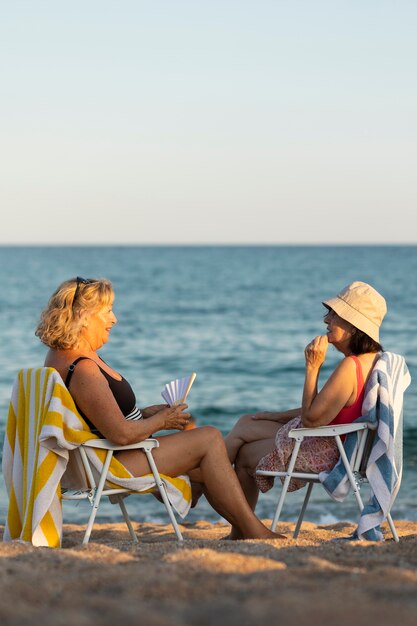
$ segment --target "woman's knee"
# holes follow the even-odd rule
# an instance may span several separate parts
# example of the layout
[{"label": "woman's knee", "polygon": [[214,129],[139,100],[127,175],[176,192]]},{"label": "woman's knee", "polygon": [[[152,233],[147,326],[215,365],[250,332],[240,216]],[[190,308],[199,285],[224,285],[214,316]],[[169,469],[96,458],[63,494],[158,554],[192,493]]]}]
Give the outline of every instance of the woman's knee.
[{"label": "woman's knee", "polygon": [[232,431],[230,432],[232,433],[236,436],[238,436],[245,432],[252,423],[253,421],[253,413],[251,414],[246,414],[240,417],[233,427]]},{"label": "woman's knee", "polygon": [[241,447],[235,461],[235,469],[243,470],[250,474],[252,474],[257,466],[258,460],[252,453],[249,445],[246,444]]},{"label": "woman's knee", "polygon": [[198,429],[200,433],[201,439],[213,445],[224,445],[223,437],[219,429],[213,426],[207,425],[209,426],[203,426]]}]

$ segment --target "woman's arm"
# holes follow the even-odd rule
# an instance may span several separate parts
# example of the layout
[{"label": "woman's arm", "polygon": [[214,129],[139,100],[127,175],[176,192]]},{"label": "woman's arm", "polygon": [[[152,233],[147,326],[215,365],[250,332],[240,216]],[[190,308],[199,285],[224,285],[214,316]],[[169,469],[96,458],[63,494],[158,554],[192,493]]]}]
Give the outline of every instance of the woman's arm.
[{"label": "woman's arm", "polygon": [[324,362],[328,346],[327,336],[318,336],[305,349],[306,368],[301,411],[301,419],[304,427],[316,427],[329,424],[346,405],[355,393],[356,383],[356,365],[352,359],[346,358],[338,365],[320,392],[318,392],[318,380],[321,367]]},{"label": "woman's arm", "polygon": [[89,359],[78,364],[71,380],[71,395],[78,406],[104,436],[113,443],[119,445],[125,445],[143,440],[160,430],[183,429],[188,422],[189,414],[183,412],[187,407],[186,403],[171,408],[166,406],[145,420],[126,420],[117,404],[106,380],[95,363]]},{"label": "woman's arm", "polygon": [[292,419],[301,415],[301,406],[300,408],[292,409],[286,411],[270,412],[272,411],[259,412],[253,415],[252,419],[257,420],[265,420],[274,421],[280,423],[285,424]]}]

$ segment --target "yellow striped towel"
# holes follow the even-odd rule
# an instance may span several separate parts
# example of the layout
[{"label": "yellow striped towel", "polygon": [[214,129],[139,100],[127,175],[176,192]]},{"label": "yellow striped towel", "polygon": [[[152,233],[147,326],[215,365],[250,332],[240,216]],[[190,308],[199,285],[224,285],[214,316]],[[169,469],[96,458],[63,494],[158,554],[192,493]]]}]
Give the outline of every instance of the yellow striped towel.
[{"label": "yellow striped towel", "polygon": [[[14,384],[9,409],[3,453],[2,470],[9,498],[8,512],[3,541],[17,539],[37,545],[56,547],[61,545],[62,531],[61,480],[68,486],[71,481],[70,452],[87,440],[97,438],[90,430],[78,412],[72,398],[56,369],[43,367],[20,370]],[[113,456],[109,471],[109,483],[122,486],[137,492],[150,492],[156,486],[152,473],[142,477],[135,477]],[[191,490],[188,476],[170,477],[161,474],[167,489],[168,496],[177,513],[183,518],[188,513],[191,502]],[[90,461],[99,474],[107,451],[101,449],[85,448]]]}]

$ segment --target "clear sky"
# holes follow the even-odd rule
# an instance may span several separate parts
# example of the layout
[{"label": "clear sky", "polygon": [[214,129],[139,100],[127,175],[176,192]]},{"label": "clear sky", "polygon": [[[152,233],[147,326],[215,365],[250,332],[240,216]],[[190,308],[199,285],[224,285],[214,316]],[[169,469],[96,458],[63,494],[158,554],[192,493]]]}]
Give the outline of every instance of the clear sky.
[{"label": "clear sky", "polygon": [[413,0],[191,0],[11,0],[0,8],[0,181],[1,226],[0,243],[174,243],[416,243],[417,165],[417,2]]}]

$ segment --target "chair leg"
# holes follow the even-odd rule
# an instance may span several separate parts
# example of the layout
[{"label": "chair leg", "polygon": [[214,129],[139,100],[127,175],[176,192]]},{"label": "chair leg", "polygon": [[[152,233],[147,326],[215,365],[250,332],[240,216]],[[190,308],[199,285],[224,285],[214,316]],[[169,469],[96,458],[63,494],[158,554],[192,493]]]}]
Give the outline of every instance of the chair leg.
[{"label": "chair leg", "polygon": [[100,477],[99,483],[97,487],[93,502],[93,504],[88,523],[87,528],[83,540],[82,544],[87,544],[89,540],[99,506],[103,489],[107,475],[113,452],[112,450],[108,450],[106,457]]},{"label": "chair leg", "polygon": [[294,531],[293,538],[297,538],[301,527],[304,516],[310,497],[314,484],[314,483],[310,481],[307,488],[307,492],[305,496],[301,511],[300,512],[298,520]]},{"label": "chair leg", "polygon": [[[359,491],[359,487],[355,479],[352,471],[349,464],[343,445],[339,436],[336,436],[335,438],[347,473],[350,483],[358,504],[361,513],[364,508],[364,505],[361,497]],[[395,542],[399,542],[399,538],[393,521],[389,512],[386,518],[392,533]]]},{"label": "chair leg", "polygon": [[122,512],[124,519],[128,528],[131,538],[134,543],[138,543],[138,539],[135,533],[131,523],[124,501],[123,497],[120,495],[118,495],[117,498],[118,503]]},{"label": "chair leg", "polygon": [[275,531],[281,512],[283,505],[288,489],[291,478],[291,474],[294,468],[297,457],[302,439],[296,440],[293,452],[291,458],[290,462],[284,482],[282,488],[275,514],[271,527],[271,531]]},{"label": "chair leg", "polygon": [[391,530],[395,543],[400,541],[398,535],[392,518],[390,513],[388,513],[387,516],[387,521]]},{"label": "chair leg", "polygon": [[168,498],[165,485],[160,477],[159,473],[152,455],[150,451],[146,449],[144,449],[146,455],[152,472],[153,474],[162,499],[168,513],[171,522],[178,540],[183,542],[183,537],[180,530],[174,514],[172,508],[171,504]]},{"label": "chair leg", "polygon": [[362,512],[364,508],[363,502],[359,492],[360,488],[355,478],[349,463],[346,453],[339,435],[336,435],[335,439],[346,471],[347,475],[358,505],[360,512]]}]

